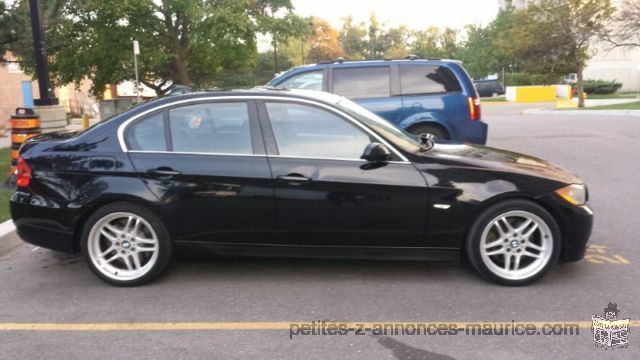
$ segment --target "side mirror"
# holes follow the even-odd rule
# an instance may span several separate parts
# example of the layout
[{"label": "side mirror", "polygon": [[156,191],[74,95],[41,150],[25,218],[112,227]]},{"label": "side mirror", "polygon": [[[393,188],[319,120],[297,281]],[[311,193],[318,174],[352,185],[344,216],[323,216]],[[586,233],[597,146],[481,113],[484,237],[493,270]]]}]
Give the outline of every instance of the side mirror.
[{"label": "side mirror", "polygon": [[392,155],[388,147],[383,144],[376,142],[372,142],[366,147],[361,158],[371,162],[382,162],[387,161],[392,159]]}]

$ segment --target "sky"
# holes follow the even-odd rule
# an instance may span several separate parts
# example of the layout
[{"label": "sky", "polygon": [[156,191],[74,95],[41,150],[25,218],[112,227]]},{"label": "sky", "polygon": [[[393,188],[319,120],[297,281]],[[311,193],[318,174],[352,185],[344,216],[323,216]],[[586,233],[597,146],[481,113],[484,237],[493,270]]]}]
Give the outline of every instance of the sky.
[{"label": "sky", "polygon": [[335,27],[340,28],[342,23],[341,18],[351,14],[356,22],[366,21],[371,13],[374,13],[380,22],[392,27],[402,24],[406,25],[411,29],[423,29],[429,26],[460,28],[468,24],[477,24],[486,25],[498,14],[498,0],[292,0],[296,13],[303,16],[316,16],[326,19]]}]

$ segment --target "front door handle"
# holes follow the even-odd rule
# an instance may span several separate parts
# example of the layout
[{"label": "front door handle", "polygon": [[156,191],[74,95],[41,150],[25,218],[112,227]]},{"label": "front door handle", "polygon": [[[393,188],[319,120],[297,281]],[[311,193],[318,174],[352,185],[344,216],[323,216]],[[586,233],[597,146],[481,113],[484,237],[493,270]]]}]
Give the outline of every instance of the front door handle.
[{"label": "front door handle", "polygon": [[176,171],[171,168],[167,167],[159,167],[159,168],[147,170],[147,174],[157,177],[162,177],[167,178],[179,175],[182,174],[178,171]]},{"label": "front door handle", "polygon": [[303,175],[295,173],[290,174],[278,176],[276,181],[288,183],[294,185],[298,185],[304,183],[310,182],[311,178],[303,176]]}]

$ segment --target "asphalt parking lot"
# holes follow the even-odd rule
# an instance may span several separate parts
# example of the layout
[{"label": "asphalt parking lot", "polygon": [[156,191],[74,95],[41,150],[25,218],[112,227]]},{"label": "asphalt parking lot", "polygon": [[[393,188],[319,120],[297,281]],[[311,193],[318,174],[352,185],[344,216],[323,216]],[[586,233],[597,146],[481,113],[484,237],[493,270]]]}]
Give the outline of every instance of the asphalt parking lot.
[{"label": "asphalt parking lot", "polygon": [[[243,259],[212,259],[198,262],[174,261],[165,277],[147,286],[136,288],[114,288],[93,277],[81,259],[24,244],[0,255],[0,358],[14,359],[29,358],[171,358],[277,359],[294,358],[375,359],[518,359],[555,358],[586,359],[596,358],[631,359],[640,357],[640,288],[640,229],[638,180],[640,176],[640,118],[581,116],[520,116],[521,106],[493,104],[483,106],[484,117],[490,125],[489,145],[532,154],[555,162],[579,174],[590,187],[590,204],[595,214],[595,225],[587,258],[580,262],[557,266],[541,281],[527,287],[505,288],[483,281],[465,264],[399,262]],[[534,335],[530,336],[414,335],[397,336],[347,335],[290,336],[289,323],[317,321],[455,323],[474,322],[579,323],[580,336]],[[629,336],[629,348],[613,350],[596,349],[590,333],[591,314],[601,314],[609,302],[617,303],[621,318],[635,321]]]}]

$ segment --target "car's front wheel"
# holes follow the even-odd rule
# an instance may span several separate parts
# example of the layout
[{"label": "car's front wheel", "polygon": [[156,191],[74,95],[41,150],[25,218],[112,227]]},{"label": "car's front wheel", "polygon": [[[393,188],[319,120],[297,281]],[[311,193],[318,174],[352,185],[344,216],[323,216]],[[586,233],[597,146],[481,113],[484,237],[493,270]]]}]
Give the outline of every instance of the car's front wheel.
[{"label": "car's front wheel", "polygon": [[476,220],[469,233],[466,246],[467,254],[472,265],[485,278],[504,285],[522,285],[530,283],[542,277],[558,259],[560,247],[560,232],[557,224],[551,214],[539,205],[527,200],[508,200],[490,207]]},{"label": "car's front wheel", "polygon": [[149,210],[136,204],[121,202],[107,205],[99,209],[91,215],[84,226],[81,246],[88,265],[95,274],[106,282],[119,286],[135,286],[149,282],[161,274],[168,264],[172,254],[172,245],[167,231],[158,217]]}]

